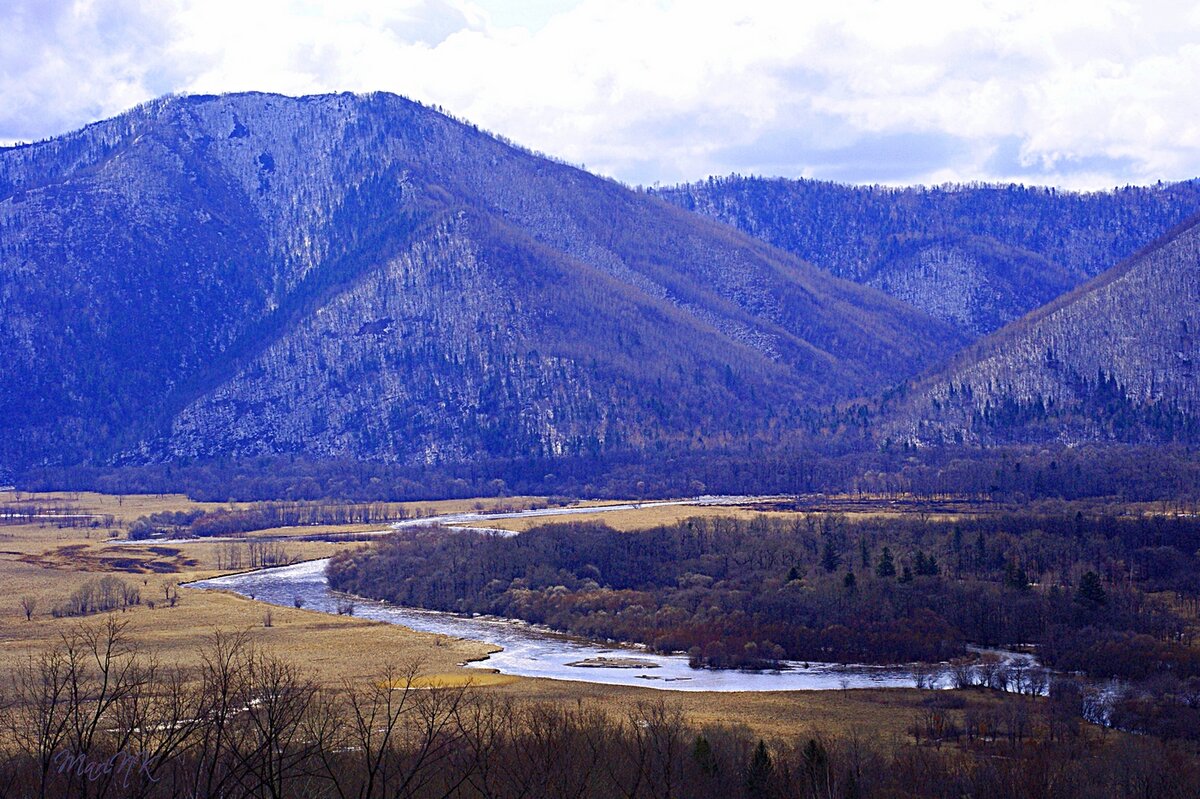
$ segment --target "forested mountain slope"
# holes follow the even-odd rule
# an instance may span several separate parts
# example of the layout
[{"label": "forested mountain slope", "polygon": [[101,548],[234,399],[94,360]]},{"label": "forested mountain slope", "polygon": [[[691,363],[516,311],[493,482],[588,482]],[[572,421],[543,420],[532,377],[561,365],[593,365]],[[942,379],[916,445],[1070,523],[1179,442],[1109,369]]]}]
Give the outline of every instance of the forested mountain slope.
[{"label": "forested mountain slope", "polygon": [[558,455],[672,442],[699,446],[774,434],[814,408],[879,389],[931,366],[962,343],[950,327],[875,290],[843,281],[741,233],[574,168],[533,155],[427,108],[392,95],[289,97],[245,94],[166,98],[54,140],[0,151],[0,382],[0,465],[292,453],[422,463],[485,455]]},{"label": "forested mountain slope", "polygon": [[931,443],[962,441],[974,442],[1113,440],[1147,442],[1200,440],[1200,222],[1193,221],[1069,294],[1015,322],[955,357],[948,367],[917,382],[890,402],[878,435],[885,439]]},{"label": "forested mountain slope", "polygon": [[657,195],[682,207],[725,222],[842,277],[874,286],[957,327],[964,335],[975,339],[1046,303],[1146,246],[1200,209],[1200,184],[1195,181],[1150,187],[1127,187],[1109,192],[1079,193],[1024,186],[969,186],[895,188],[843,185],[819,181],[733,177],[656,190]]}]

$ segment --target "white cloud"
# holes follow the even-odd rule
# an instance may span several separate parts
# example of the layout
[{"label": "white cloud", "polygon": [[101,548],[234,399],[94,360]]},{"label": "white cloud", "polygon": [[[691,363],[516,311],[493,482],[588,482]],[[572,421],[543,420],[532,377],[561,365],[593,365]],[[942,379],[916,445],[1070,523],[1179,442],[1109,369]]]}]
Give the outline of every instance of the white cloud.
[{"label": "white cloud", "polygon": [[69,0],[12,0],[0,9],[0,104],[0,137],[9,140],[25,140],[47,136],[126,108],[148,98],[171,90],[187,77],[164,54],[160,43],[172,39],[170,6],[165,3],[151,13],[132,0],[110,0],[106,2],[73,2]]},{"label": "white cloud", "polygon": [[253,89],[291,93],[388,90],[438,105],[525,144],[631,182],[675,181],[734,171],[886,182],[998,179],[1087,187],[1200,175],[1200,132],[1191,96],[1200,68],[1200,13],[1193,3],[1081,0],[992,2],[985,0],[843,0],[835,5],[749,0],[736,4],[706,0],[538,0],[410,0],[382,3],[372,0],[171,0],[147,6],[130,0],[9,0],[0,17],[0,140],[51,135],[168,91],[214,92]]}]

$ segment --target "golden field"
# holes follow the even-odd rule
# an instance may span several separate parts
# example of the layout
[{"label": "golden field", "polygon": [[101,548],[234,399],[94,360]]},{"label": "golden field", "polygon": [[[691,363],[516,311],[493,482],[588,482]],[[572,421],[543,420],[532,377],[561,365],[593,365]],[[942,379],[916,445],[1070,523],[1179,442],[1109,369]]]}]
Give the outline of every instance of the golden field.
[{"label": "golden field", "polygon": [[[461,668],[462,663],[487,656],[488,645],[355,618],[262,604],[236,595],[178,587],[182,583],[230,572],[218,567],[223,542],[120,542],[129,524],[142,515],[170,510],[237,507],[226,503],[200,504],[178,495],[112,497],[92,493],[27,495],[0,491],[0,506],[30,499],[59,513],[112,515],[112,528],[60,528],[53,521],[0,525],[0,670],[6,672],[51,646],[78,624],[95,624],[97,619],[53,618],[49,611],[87,581],[112,573],[139,590],[142,602],[118,614],[141,649],[163,663],[196,665],[204,640],[217,631],[245,631],[253,642],[306,669],[317,681],[331,686],[379,678],[388,667],[420,662],[422,685],[469,685],[512,698],[554,702],[596,701],[611,711],[633,711],[638,702],[661,699],[679,708],[696,723],[741,723],[767,737],[856,732],[879,740],[899,740],[920,709],[921,695],[914,690],[877,690],[759,693],[688,693],[503,676]],[[700,515],[749,516],[759,511],[742,507],[659,506],[603,514],[603,521],[619,529],[636,529]],[[530,506],[538,497],[404,503],[412,516]],[[280,542],[292,561],[327,557],[350,544],[289,540]],[[248,537],[278,540],[289,535],[381,529],[382,525],[344,525],[335,527],[261,531]],[[535,518],[486,524],[515,530],[556,520]],[[31,598],[35,606],[32,620],[25,620],[21,598]],[[601,517],[589,514],[567,517],[571,522]],[[166,599],[173,590],[178,594],[174,606]],[[988,697],[973,697],[971,702],[988,703]],[[271,627],[263,626],[266,613],[271,614]]]}]

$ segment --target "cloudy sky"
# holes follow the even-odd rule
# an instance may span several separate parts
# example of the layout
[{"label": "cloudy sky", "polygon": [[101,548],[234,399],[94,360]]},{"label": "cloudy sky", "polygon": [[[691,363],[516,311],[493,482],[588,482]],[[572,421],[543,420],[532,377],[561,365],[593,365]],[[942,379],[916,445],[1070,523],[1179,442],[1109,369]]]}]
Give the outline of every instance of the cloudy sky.
[{"label": "cloudy sky", "polygon": [[276,91],[289,94],[387,90],[433,104],[519,142],[632,184],[670,183],[735,172],[869,183],[1012,181],[1088,189],[1200,176],[1200,3],[1159,0],[1002,0],[824,0],[336,0],[2,0],[0,21],[0,142],[26,141],[58,134],[168,92]]}]

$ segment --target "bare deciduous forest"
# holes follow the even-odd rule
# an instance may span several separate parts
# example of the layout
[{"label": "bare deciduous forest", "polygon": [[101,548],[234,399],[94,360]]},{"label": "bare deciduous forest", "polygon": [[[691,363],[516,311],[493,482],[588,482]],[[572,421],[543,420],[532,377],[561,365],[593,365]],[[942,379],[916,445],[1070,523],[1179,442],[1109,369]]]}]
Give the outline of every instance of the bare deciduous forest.
[{"label": "bare deciduous forest", "polygon": [[983,711],[967,710],[952,693],[932,691],[904,741],[825,736],[819,728],[793,741],[763,741],[739,726],[698,726],[662,702],[645,702],[623,716],[588,703],[560,706],[498,701],[467,687],[418,687],[415,665],[401,666],[368,684],[320,687],[299,668],[252,646],[238,633],[215,633],[202,642],[203,666],[191,673],[155,662],[128,642],[121,624],[111,619],[102,624],[78,627],[55,648],[9,677],[0,709],[0,793],[13,796],[229,797],[647,797],[805,797],[935,796],[1190,797],[1200,790],[1200,760],[1184,745],[1105,731],[1080,721],[1070,691],[1047,702],[1021,697]]}]

